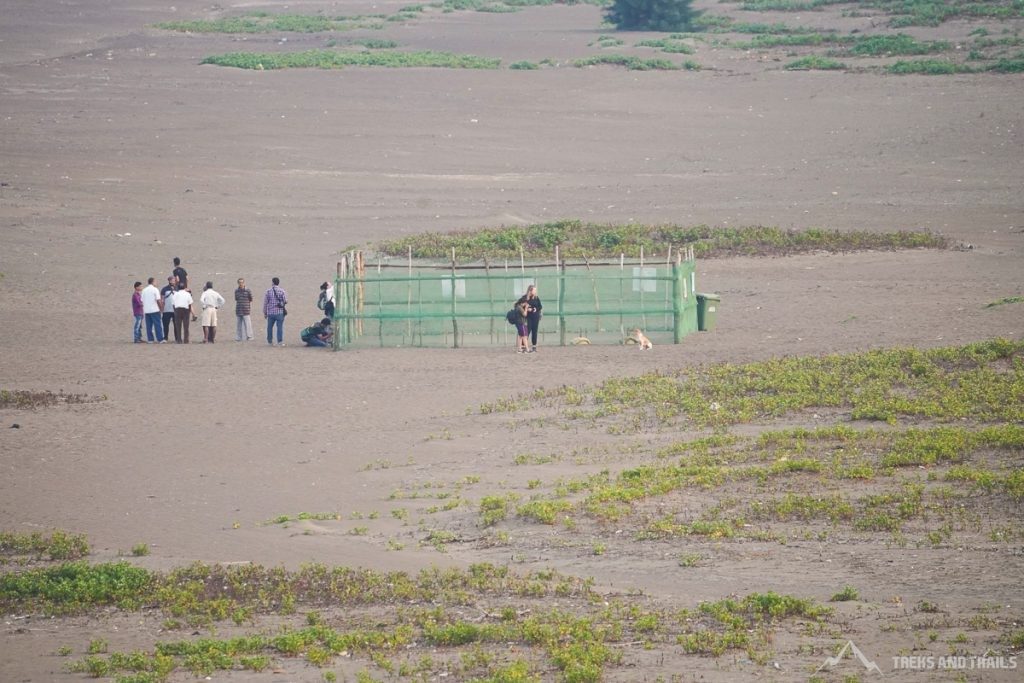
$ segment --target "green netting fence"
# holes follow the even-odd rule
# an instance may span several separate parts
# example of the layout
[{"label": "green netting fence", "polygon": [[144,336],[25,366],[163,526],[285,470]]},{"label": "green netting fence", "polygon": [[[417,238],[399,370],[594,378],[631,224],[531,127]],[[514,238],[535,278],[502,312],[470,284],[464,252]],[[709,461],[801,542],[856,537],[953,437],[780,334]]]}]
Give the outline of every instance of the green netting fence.
[{"label": "green netting fence", "polygon": [[361,253],[354,252],[342,258],[335,281],[334,348],[359,347],[469,347],[514,345],[516,329],[506,322],[506,313],[533,283],[543,304],[538,341],[541,346],[579,344],[623,344],[637,327],[656,343],[679,343],[685,335],[697,331],[697,303],[694,260],[691,249],[673,258],[658,263],[621,259],[615,262],[489,264],[485,263],[381,263],[366,265]]}]

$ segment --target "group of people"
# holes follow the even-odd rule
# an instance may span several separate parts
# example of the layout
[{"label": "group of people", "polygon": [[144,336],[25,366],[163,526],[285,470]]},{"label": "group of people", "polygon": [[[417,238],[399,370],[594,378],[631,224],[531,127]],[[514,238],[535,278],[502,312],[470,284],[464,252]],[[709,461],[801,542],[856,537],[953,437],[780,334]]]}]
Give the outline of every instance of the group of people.
[{"label": "group of people", "polygon": [[[133,284],[132,307],[134,320],[133,343],[167,343],[173,327],[174,343],[190,344],[190,323],[202,320],[203,343],[215,343],[218,321],[218,311],[227,303],[225,298],[215,290],[212,281],[206,282],[197,300],[193,298],[186,271],[178,257],[173,258],[173,272],[167,278],[167,284],[160,289],[156,288],[154,276],[149,278],[145,287],[140,281]],[[284,324],[287,313],[288,297],[278,277],[274,277],[270,288],[264,293],[262,311],[267,323],[266,336],[268,345],[275,345],[284,347]],[[239,278],[234,293],[236,328],[235,342],[250,341],[254,339],[251,317],[254,295],[246,285],[244,278]],[[306,328],[302,334],[303,341],[312,346],[326,346],[330,344],[331,317],[327,317],[317,324],[322,327],[307,341]],[[318,306],[329,316],[333,314],[333,290],[324,282]],[[145,324],[146,339],[141,335]]]},{"label": "group of people", "polygon": [[[167,284],[160,289],[155,286],[155,277],[149,277],[146,286],[137,281],[133,284],[132,307],[134,320],[133,343],[166,343],[173,325],[174,343],[190,343],[190,322],[202,321],[203,343],[215,343],[218,324],[218,311],[228,302],[214,288],[213,281],[207,281],[197,302],[193,297],[188,280],[188,274],[178,257],[173,257],[173,272],[167,278]],[[535,353],[543,308],[536,285],[531,284],[524,295],[517,300],[509,319],[517,328],[516,353]],[[262,310],[266,323],[266,337],[268,345],[275,345],[284,346],[284,324],[287,313],[288,296],[277,277],[273,277],[271,287],[264,292]],[[334,303],[333,287],[325,281],[321,286],[317,307],[326,314],[320,321],[301,330],[300,337],[303,343],[312,347],[329,347],[332,342]],[[239,278],[234,294],[237,342],[254,340],[251,315],[254,296],[243,278]],[[146,334],[145,341],[142,335],[143,323]]]}]

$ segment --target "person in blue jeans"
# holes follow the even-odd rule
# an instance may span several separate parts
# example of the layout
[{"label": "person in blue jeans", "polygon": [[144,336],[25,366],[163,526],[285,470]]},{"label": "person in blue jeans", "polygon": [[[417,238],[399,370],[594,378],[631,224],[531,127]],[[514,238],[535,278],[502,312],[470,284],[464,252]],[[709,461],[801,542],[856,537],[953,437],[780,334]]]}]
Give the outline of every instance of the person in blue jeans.
[{"label": "person in blue jeans", "polygon": [[272,277],[272,287],[266,291],[263,304],[263,311],[267,324],[267,343],[273,346],[273,331],[275,324],[277,328],[276,338],[278,346],[284,346],[283,338],[284,334],[283,329],[284,320],[286,315],[287,293],[279,286],[281,280],[277,277]]},{"label": "person in blue jeans", "polygon": [[134,319],[133,336],[134,343],[142,343],[142,327],[144,315],[143,303],[141,294],[142,286],[141,282],[136,281],[134,284],[134,289],[132,297],[132,307]]},{"label": "person in blue jeans", "polygon": [[325,316],[320,322],[305,328],[300,332],[300,337],[305,344],[310,347],[327,347],[331,345],[332,338],[331,319]]}]

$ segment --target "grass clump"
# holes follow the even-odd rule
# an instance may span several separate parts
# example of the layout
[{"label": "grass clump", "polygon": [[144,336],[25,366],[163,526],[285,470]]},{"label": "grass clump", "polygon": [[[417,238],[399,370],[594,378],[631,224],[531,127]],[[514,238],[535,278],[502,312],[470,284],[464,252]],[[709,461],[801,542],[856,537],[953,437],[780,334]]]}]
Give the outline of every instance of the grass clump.
[{"label": "grass clump", "polygon": [[486,527],[494,525],[507,518],[510,504],[519,498],[514,494],[503,496],[486,496],[480,500],[480,506],[481,524]]},{"label": "grass clump", "polygon": [[27,534],[0,532],[0,557],[4,561],[25,556],[37,560],[45,560],[58,561],[79,559],[88,555],[91,551],[85,535],[69,534],[60,530],[55,530],[48,536],[38,532]]},{"label": "grass clump", "polygon": [[684,42],[684,34],[671,34],[665,38],[641,40],[634,45],[637,47],[650,47],[657,48],[661,51],[666,53],[685,54],[689,55],[694,53],[694,48]]},{"label": "grass clump", "polygon": [[116,605],[129,609],[136,609],[145,597],[149,596],[155,584],[154,576],[146,570],[137,568],[125,562],[90,565],[83,561],[77,561],[50,568],[0,575],[0,608],[36,609],[49,614],[64,614],[84,612],[100,606]]},{"label": "grass clump", "polygon": [[888,73],[899,75],[917,74],[926,75],[946,75],[960,73],[969,73],[975,71],[972,67],[947,60],[935,59],[924,59],[920,60],[900,60],[886,68]]},{"label": "grass clump", "polygon": [[833,602],[854,601],[859,599],[859,593],[856,588],[849,586],[844,586],[841,590],[832,596],[829,601]]},{"label": "grass clump", "polygon": [[991,308],[1011,304],[1020,303],[1024,303],[1024,296],[1016,296],[1012,297],[1006,297],[989,303],[985,305],[985,308]]},{"label": "grass clump", "polygon": [[645,71],[654,70],[677,70],[681,68],[692,69],[699,68],[695,65],[681,67],[666,59],[644,59],[632,56],[619,54],[607,54],[574,60],[573,65],[580,68],[602,65],[611,65],[622,66],[629,70]]},{"label": "grass clump", "polygon": [[900,33],[893,35],[859,36],[847,49],[848,53],[859,56],[923,55],[944,52],[951,49],[951,44],[946,41],[919,41],[908,35]]},{"label": "grass clump", "polygon": [[730,44],[730,47],[746,50],[755,49],[768,49],[778,47],[815,47],[827,44],[834,44],[844,42],[843,38],[835,34],[811,33],[799,33],[795,34],[758,34],[750,41]]},{"label": "grass clump", "polygon": [[845,70],[849,67],[844,63],[831,59],[823,57],[811,55],[793,61],[786,64],[784,68],[788,70]]},{"label": "grass clump", "polygon": [[711,602],[702,602],[696,611],[684,610],[679,617],[695,625],[695,629],[677,637],[677,643],[688,653],[707,654],[717,658],[729,650],[746,650],[752,661],[767,662],[767,650],[772,640],[770,627],[780,621],[792,618],[804,619],[814,622],[821,622],[832,613],[830,609],[816,604],[811,600],[769,592],[751,594],[741,600],[732,598]]},{"label": "grass clump", "polygon": [[327,50],[309,50],[301,52],[281,53],[261,53],[239,52],[205,57],[200,63],[246,69],[269,70],[296,68],[311,68],[332,69],[352,67],[420,68],[497,69],[500,65],[500,59],[431,51],[407,52],[384,50],[378,51],[346,52]]},{"label": "grass clump", "polygon": [[75,404],[90,403],[105,400],[106,396],[98,397],[81,394],[64,393],[63,390],[56,392],[45,390],[36,391],[32,390],[6,390],[0,389],[0,408],[31,409],[54,406],[60,404]]}]

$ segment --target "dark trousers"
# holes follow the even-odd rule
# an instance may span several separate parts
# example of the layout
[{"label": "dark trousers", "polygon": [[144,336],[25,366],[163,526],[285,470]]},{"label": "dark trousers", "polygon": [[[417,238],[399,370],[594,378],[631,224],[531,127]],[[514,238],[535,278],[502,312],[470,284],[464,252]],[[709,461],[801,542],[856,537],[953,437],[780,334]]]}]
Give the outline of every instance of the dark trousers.
[{"label": "dark trousers", "polygon": [[537,339],[540,320],[539,318],[528,317],[527,322],[528,330],[531,341],[531,345],[535,347],[537,346]]},{"label": "dark trousers", "polygon": [[173,328],[174,316],[174,312],[162,312],[162,319],[164,339],[169,340]]},{"label": "dark trousers", "polygon": [[176,343],[189,343],[189,327],[191,311],[187,308],[175,308],[174,315],[174,334]]}]

